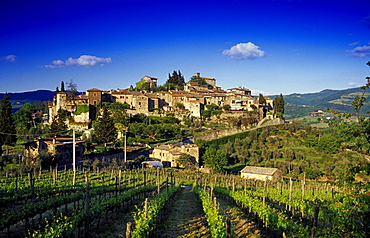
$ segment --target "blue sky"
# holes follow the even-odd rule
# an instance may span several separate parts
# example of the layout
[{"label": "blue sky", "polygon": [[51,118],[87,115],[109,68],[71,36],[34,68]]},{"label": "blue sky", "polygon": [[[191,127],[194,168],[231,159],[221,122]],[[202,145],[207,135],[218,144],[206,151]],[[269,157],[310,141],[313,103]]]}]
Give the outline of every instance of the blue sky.
[{"label": "blue sky", "polygon": [[164,1],[130,0],[112,1],[76,0],[72,1],[20,0],[0,1],[0,92],[21,92],[42,89],[55,90],[63,81],[76,83],[80,92],[90,88],[111,89],[124,89],[133,85],[146,75],[157,78],[160,85],[164,84],[169,74],[179,69],[188,81],[195,72],[200,72],[201,76],[216,78],[218,85],[225,89],[241,86],[252,90],[254,96],[261,92],[265,95],[316,92],[326,89],[343,89],[364,85],[366,76],[370,76],[370,69],[365,63],[370,60],[370,0],[335,1],[315,0],[272,0]]}]

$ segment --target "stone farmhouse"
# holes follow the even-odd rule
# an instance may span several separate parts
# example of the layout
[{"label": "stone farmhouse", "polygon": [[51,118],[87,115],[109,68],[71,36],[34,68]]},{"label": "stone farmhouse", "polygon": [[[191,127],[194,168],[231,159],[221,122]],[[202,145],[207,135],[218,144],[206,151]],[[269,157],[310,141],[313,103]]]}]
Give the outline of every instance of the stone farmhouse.
[{"label": "stone farmhouse", "polygon": [[[28,158],[36,158],[44,152],[51,156],[57,161],[59,165],[69,164],[72,163],[72,155],[73,139],[70,137],[57,137],[51,138],[39,139],[25,143],[24,156]],[[76,139],[75,142],[76,162],[83,155],[84,151],[84,145],[82,140]]]},{"label": "stone farmhouse", "polygon": [[259,167],[251,166],[246,166],[240,171],[242,179],[243,178],[260,180],[266,181],[264,180],[282,180],[282,171],[276,168]]},{"label": "stone farmhouse", "polygon": [[180,142],[181,143],[171,144],[165,144],[154,147],[152,153],[148,156],[151,158],[155,159],[159,159],[165,167],[178,167],[179,165],[177,161],[179,158],[181,154],[186,154],[190,155],[193,159],[193,161],[192,161],[194,165],[198,165],[199,163],[199,148],[197,145],[193,144]]},{"label": "stone farmhouse", "polygon": [[[115,102],[128,104],[131,108],[127,110],[128,115],[142,114],[156,116],[162,116],[171,115],[181,119],[185,116],[201,117],[201,112],[207,109],[205,106],[213,104],[221,107],[228,104],[232,110],[237,111],[258,112],[260,119],[267,117],[269,112],[273,112],[273,100],[265,96],[266,104],[260,105],[257,97],[253,97],[250,90],[242,87],[223,90],[216,85],[216,79],[210,78],[200,77],[200,73],[195,73],[194,76],[204,79],[209,84],[206,86],[200,85],[196,82],[187,82],[184,86],[184,90],[156,91],[143,91],[115,90],[105,91],[95,88],[90,89],[72,99],[68,99],[66,92],[59,92],[55,95],[53,100],[49,105],[49,122],[50,124],[60,108],[71,113],[72,118],[68,123],[70,129],[83,130],[89,128],[96,115],[96,109],[101,102]],[[155,87],[157,83],[157,78],[146,76],[141,80],[145,80]],[[274,113],[269,113],[269,117]]]}]

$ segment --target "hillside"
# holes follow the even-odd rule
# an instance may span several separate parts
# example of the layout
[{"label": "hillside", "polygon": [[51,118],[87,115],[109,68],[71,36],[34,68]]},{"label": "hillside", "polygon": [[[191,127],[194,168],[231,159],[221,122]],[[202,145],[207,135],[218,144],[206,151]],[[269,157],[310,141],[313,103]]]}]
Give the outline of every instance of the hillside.
[{"label": "hillside", "polygon": [[[343,112],[347,112],[354,113],[353,108],[351,104],[355,96],[359,96],[361,92],[359,88],[349,88],[351,89],[339,90],[333,90],[327,89],[320,92],[315,93],[299,94],[297,93],[288,95],[284,95],[284,99],[286,103],[285,110],[285,116],[289,119],[307,116],[313,111],[318,110],[326,111],[328,108]],[[362,110],[364,113],[370,110],[370,105],[365,105]],[[366,96],[369,97],[370,93],[367,93]]]},{"label": "hillside", "polygon": [[[16,110],[22,107],[22,105],[26,104],[27,103],[31,103],[46,101],[50,101],[52,100],[55,93],[54,91],[44,90],[38,90],[36,91],[25,92],[19,93],[8,93],[13,110]],[[0,99],[3,99],[4,95],[4,93],[0,93]]]},{"label": "hillside", "polygon": [[282,171],[284,176],[295,177],[301,177],[305,171],[308,178],[314,179],[323,176],[328,178],[337,177],[352,165],[366,161],[359,153],[364,154],[368,154],[370,150],[369,145],[363,137],[355,137],[351,134],[346,134],[341,130],[334,128],[327,130],[321,130],[299,122],[294,122],[273,126],[265,127],[228,136],[209,141],[195,141],[204,151],[202,158],[205,164],[209,165],[215,169],[221,169],[219,164],[228,165],[234,165],[240,168],[239,164],[252,166],[273,167],[278,168]]}]

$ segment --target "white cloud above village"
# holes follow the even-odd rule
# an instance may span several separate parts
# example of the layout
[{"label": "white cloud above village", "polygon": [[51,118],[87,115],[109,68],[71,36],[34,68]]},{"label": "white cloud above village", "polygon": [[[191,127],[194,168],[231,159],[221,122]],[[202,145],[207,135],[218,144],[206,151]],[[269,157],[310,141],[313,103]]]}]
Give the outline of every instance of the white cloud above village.
[{"label": "white cloud above village", "polygon": [[6,61],[11,62],[13,63],[14,61],[15,63],[18,57],[14,55],[6,55],[8,56],[4,56],[0,57],[1,62],[2,61]]},{"label": "white cloud above village", "polygon": [[249,43],[240,43],[236,45],[231,47],[232,48],[223,51],[222,54],[230,57],[236,60],[247,60],[245,59],[251,60],[265,56],[265,52],[259,49],[260,47],[251,42],[247,42]]},{"label": "white cloud above village", "polygon": [[112,58],[101,58],[96,56],[88,55],[82,55],[78,58],[73,58],[71,57],[64,61],[62,60],[55,60],[51,63],[53,64],[42,66],[45,68],[59,68],[69,66],[75,66],[92,67],[98,65],[102,66],[106,64],[108,64],[112,62]]},{"label": "white cloud above village", "polygon": [[362,57],[360,58],[370,56],[370,45],[368,46],[359,46],[353,49],[348,51],[352,56],[357,57]]}]

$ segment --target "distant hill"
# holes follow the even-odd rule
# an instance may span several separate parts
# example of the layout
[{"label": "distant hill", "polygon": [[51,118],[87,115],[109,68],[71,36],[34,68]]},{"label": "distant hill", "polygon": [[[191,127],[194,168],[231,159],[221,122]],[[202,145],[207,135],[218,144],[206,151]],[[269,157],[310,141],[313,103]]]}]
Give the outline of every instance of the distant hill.
[{"label": "distant hill", "polygon": [[[52,101],[53,97],[54,97],[55,93],[54,91],[44,90],[38,90],[36,91],[25,92],[19,93],[8,93],[13,110],[17,110],[27,103],[31,103],[46,101]],[[4,93],[0,93],[0,99],[3,99],[4,95]]]},{"label": "distant hill", "polygon": [[[294,118],[309,115],[310,112],[317,110],[321,110],[325,111],[329,108],[341,112],[348,112],[353,113],[354,111],[351,103],[356,96],[360,96],[361,90],[358,88],[349,88],[351,89],[339,90],[333,90],[327,89],[320,92],[314,93],[300,94],[296,93],[288,95],[284,95],[284,99],[286,103],[285,112],[289,117]],[[361,111],[364,113],[370,111],[370,105],[366,104]],[[369,97],[370,93],[368,91],[365,96]]]}]

